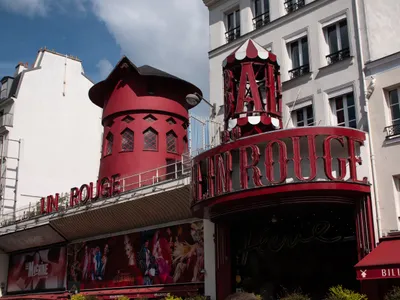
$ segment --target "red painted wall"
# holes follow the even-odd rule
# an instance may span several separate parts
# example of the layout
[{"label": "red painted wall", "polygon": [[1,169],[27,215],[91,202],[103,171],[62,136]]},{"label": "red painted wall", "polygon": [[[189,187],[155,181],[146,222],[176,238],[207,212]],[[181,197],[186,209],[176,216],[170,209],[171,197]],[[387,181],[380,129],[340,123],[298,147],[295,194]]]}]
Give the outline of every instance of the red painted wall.
[{"label": "red painted wall", "polygon": [[[107,177],[119,173],[121,178],[158,168],[166,165],[168,159],[180,161],[183,153],[187,150],[187,137],[188,111],[184,101],[186,93],[190,93],[180,81],[150,76],[142,76],[136,73],[130,73],[129,75],[120,79],[104,101],[103,118],[104,133],[103,138],[103,153],[100,166],[99,178]],[[158,135],[158,146],[157,151],[144,150],[144,132],[151,127]],[[153,176],[165,174],[166,168],[161,170],[150,172],[143,175],[131,177],[125,184],[130,184],[129,189],[138,187],[138,181],[148,180],[147,185],[152,182]],[[134,149],[130,152],[122,152],[122,133],[127,127],[134,132]],[[177,138],[177,149],[176,153],[167,152],[167,134],[172,130]],[[109,133],[113,134],[112,154],[106,155],[105,149],[107,144],[106,139]],[[150,115],[156,119],[152,123],[144,119]],[[129,122],[123,120],[128,116],[134,119]],[[172,117],[175,123],[171,124],[167,121]]]}]

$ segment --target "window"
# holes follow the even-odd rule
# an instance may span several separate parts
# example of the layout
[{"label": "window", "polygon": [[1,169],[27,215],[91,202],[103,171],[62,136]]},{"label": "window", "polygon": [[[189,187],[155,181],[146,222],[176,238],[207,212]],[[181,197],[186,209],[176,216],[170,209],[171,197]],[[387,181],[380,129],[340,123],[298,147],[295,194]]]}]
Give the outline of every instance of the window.
[{"label": "window", "polygon": [[234,40],[240,37],[240,10],[234,10],[236,11],[230,13],[226,15],[226,24],[227,30],[225,34],[227,42],[229,43],[229,42]]},{"label": "window", "polygon": [[313,106],[312,105],[308,105],[308,106],[298,109],[293,112],[293,120],[296,127],[313,126],[314,124]]},{"label": "window", "polygon": [[353,92],[340,96],[330,99],[331,101],[333,110],[336,116],[337,124],[339,126],[349,127],[353,128],[357,128],[356,117],[354,98]]},{"label": "window", "polygon": [[166,138],[167,148],[167,152],[171,152],[176,153],[177,151],[177,137],[173,131],[169,131],[171,132],[168,132]]},{"label": "window", "polygon": [[305,5],[305,0],[288,0],[284,2],[286,10],[289,13],[293,12],[297,10]]},{"label": "window", "polygon": [[154,116],[150,115],[148,115],[143,119],[146,121],[150,123],[151,123],[157,120]]},{"label": "window", "polygon": [[144,138],[144,150],[155,151],[159,150],[158,149],[158,134],[154,129],[150,128],[143,132]]},{"label": "window", "polygon": [[106,155],[108,155],[112,154],[113,142],[113,134],[110,132],[109,132],[106,137],[105,154]]},{"label": "window", "polygon": [[176,122],[172,117],[170,118],[169,118],[166,120],[168,124],[172,125],[177,123]]},{"label": "window", "polygon": [[329,54],[326,56],[328,64],[332,64],[339,61],[343,60],[346,58],[350,57],[349,41],[347,23],[346,19],[335,24],[325,27],[325,38],[329,48]]},{"label": "window", "polygon": [[292,68],[289,72],[291,78],[295,78],[303,75],[310,72],[309,63],[308,40],[306,36],[301,39],[291,42],[288,46],[289,55],[292,63]]},{"label": "window", "polygon": [[389,106],[391,114],[391,121],[392,125],[387,127],[386,126],[387,137],[395,136],[396,135],[400,135],[400,103],[399,98],[400,89],[394,89],[396,90],[389,91]]},{"label": "window", "polygon": [[131,130],[127,128],[122,132],[122,142],[121,149],[124,153],[125,152],[133,151],[134,147],[134,132]]},{"label": "window", "polygon": [[253,24],[255,29],[259,28],[269,23],[270,22],[269,9],[269,0],[254,0],[254,13]]},{"label": "window", "polygon": [[128,123],[132,122],[134,119],[133,117],[132,119],[132,117],[128,115],[129,116],[124,117],[122,120],[123,122]]}]

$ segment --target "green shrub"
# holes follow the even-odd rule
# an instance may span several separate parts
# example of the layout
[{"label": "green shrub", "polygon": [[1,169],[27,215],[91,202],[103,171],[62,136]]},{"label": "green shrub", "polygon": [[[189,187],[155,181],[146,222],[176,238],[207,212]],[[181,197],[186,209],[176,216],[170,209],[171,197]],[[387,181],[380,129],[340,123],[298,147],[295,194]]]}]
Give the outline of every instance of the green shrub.
[{"label": "green shrub", "polygon": [[387,300],[400,300],[400,287],[395,286],[395,287],[392,288],[386,295],[384,299]]},{"label": "green shrub", "polygon": [[71,300],[97,300],[97,297],[95,296],[85,296],[81,294],[76,294],[72,296],[71,295]]},{"label": "green shrub", "polygon": [[312,300],[306,295],[304,295],[298,292],[293,292],[295,293],[291,293],[287,294],[280,299],[282,300]]},{"label": "green shrub", "polygon": [[175,295],[168,294],[166,298],[165,296],[165,300],[184,300],[180,297],[174,296]]},{"label": "green shrub", "polygon": [[365,295],[346,289],[339,285],[340,286],[331,287],[325,299],[326,300],[367,300],[367,298]]},{"label": "green shrub", "polygon": [[121,296],[116,299],[118,300],[128,300],[131,299],[125,296]]}]

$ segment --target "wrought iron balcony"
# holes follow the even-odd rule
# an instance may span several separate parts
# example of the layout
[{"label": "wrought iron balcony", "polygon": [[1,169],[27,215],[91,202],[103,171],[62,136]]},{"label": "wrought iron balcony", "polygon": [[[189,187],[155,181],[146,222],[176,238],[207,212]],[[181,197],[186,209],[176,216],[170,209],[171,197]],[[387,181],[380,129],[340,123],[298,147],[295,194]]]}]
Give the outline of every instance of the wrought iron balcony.
[{"label": "wrought iron balcony", "polygon": [[290,13],[291,13],[299,9],[304,6],[305,6],[305,0],[286,0],[284,4],[287,12]]},{"label": "wrought iron balcony", "polygon": [[392,137],[400,135],[400,124],[395,124],[397,125],[393,125],[385,127],[386,133],[386,138],[388,139]]},{"label": "wrought iron balcony", "polygon": [[229,30],[225,33],[226,39],[228,43],[240,37],[240,26],[234,28],[230,30]]},{"label": "wrought iron balcony", "polygon": [[337,62],[341,61],[349,57],[350,57],[350,49],[348,48],[346,48],[341,50],[330,54],[326,56],[328,64],[333,64]]},{"label": "wrought iron balcony", "polygon": [[289,70],[290,78],[293,79],[301,76],[306,74],[310,72],[309,65],[310,64],[307,64],[293,69],[291,70]]},{"label": "wrought iron balcony", "polygon": [[264,26],[270,22],[270,18],[269,11],[268,11],[264,13],[259,15],[254,18],[253,19],[253,25],[255,29],[257,29]]}]

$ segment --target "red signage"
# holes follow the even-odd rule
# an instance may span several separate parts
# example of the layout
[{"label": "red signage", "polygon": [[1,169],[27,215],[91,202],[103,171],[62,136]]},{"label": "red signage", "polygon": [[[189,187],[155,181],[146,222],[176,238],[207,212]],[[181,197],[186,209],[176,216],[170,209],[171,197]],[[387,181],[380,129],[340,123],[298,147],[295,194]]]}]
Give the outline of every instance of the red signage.
[{"label": "red signage", "polygon": [[[73,207],[80,204],[85,204],[90,201],[93,202],[99,199],[107,198],[111,197],[120,193],[120,185],[119,174],[115,174],[109,178],[107,177],[97,181],[96,185],[95,187],[92,181],[88,184],[83,184],[80,188],[76,187],[71,188],[70,193],[69,203],[69,207]],[[57,212],[59,208],[59,195],[57,192],[55,196],[51,195],[41,199],[40,204],[42,214]]]},{"label": "red signage", "polygon": [[357,272],[357,278],[358,280],[379,279],[400,278],[400,267],[396,267],[392,268],[388,267],[377,267],[379,268],[367,269],[358,269]]},{"label": "red signage", "polygon": [[7,288],[8,293],[30,292],[63,289],[65,288],[66,272],[66,246],[54,246],[48,249],[44,249],[20,254],[11,255],[10,259]]},{"label": "red signage", "polygon": [[[359,178],[357,172],[357,166],[362,164],[362,160],[357,152],[359,147],[364,145],[365,134],[356,130],[340,128],[315,128],[309,129],[296,129],[259,135],[241,139],[222,145],[202,154],[195,158],[192,170],[192,176],[193,198],[195,202],[236,191],[283,184],[290,178],[294,182],[308,182],[320,179],[327,181],[341,181],[368,184],[367,178]],[[324,134],[320,131],[342,132],[344,134]]]}]

